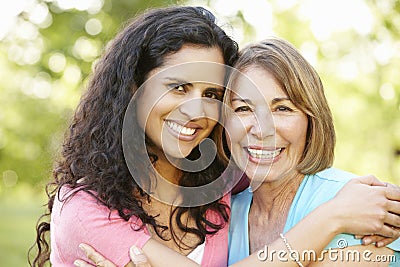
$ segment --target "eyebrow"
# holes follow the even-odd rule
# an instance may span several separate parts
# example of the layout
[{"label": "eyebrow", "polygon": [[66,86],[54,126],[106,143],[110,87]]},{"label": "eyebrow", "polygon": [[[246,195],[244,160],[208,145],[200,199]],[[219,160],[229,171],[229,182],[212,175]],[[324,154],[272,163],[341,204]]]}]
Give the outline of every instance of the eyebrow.
[{"label": "eyebrow", "polygon": [[[183,85],[193,86],[193,83],[189,82],[179,78],[173,77],[166,77],[165,80],[167,80],[178,83],[178,84]],[[211,88],[214,89],[218,93],[223,93],[225,92],[225,88],[224,87],[217,84],[214,85],[216,86]],[[210,84],[212,84],[211,82]]]},{"label": "eyebrow", "polygon": [[167,80],[175,82],[180,84],[181,85],[187,85],[192,86],[193,84],[182,79],[173,77],[166,77],[165,80]]},{"label": "eyebrow", "polygon": [[253,105],[253,102],[249,99],[244,99],[237,97],[236,98],[232,98],[231,102],[238,101],[243,102],[247,104]]},{"label": "eyebrow", "polygon": [[290,101],[291,103],[291,100],[287,97],[277,97],[279,98],[274,98],[271,102],[271,104],[274,104],[285,101]]},{"label": "eyebrow", "polygon": [[[275,98],[271,101],[271,105],[273,105],[277,103],[285,101],[290,101],[291,103],[291,100],[287,97],[277,97],[279,98]],[[254,103],[249,99],[244,99],[237,97],[238,98],[233,98],[231,101],[231,102],[236,101],[244,102],[244,103],[252,105]]]}]

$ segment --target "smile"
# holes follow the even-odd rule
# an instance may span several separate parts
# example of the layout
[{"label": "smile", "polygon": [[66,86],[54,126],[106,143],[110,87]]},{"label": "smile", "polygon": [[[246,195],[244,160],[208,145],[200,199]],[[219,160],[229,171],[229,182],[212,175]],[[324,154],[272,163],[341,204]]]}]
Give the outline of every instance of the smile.
[{"label": "smile", "polygon": [[196,128],[194,128],[186,127],[175,122],[171,121],[166,121],[166,124],[168,127],[179,135],[191,136],[195,134],[196,130]]},{"label": "smile", "polygon": [[255,149],[247,147],[247,152],[249,153],[251,157],[259,159],[272,159],[276,157],[281,153],[282,149],[283,148],[279,148],[275,150],[257,149]]}]

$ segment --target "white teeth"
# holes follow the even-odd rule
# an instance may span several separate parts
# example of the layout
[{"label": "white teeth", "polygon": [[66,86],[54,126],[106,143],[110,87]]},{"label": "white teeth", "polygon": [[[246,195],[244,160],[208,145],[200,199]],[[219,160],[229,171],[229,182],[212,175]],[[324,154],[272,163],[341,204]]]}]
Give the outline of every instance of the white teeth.
[{"label": "white teeth", "polygon": [[266,159],[271,159],[279,155],[282,149],[282,148],[277,149],[272,151],[271,150],[267,150],[255,149],[247,148],[247,150],[251,156],[255,158]]},{"label": "white teeth", "polygon": [[193,135],[195,133],[196,129],[194,128],[185,127],[181,125],[171,121],[166,121],[166,124],[173,130],[178,133],[182,135]]}]

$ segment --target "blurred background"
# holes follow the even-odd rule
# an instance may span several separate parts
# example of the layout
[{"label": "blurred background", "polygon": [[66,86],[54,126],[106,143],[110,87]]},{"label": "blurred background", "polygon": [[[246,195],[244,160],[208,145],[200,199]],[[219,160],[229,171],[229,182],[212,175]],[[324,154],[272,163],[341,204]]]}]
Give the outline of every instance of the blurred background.
[{"label": "blurred background", "polygon": [[400,184],[400,4],[399,0],[251,0],[170,1],[144,0],[14,0],[0,2],[0,216],[0,259],[3,266],[27,266],[27,249],[33,244],[35,236],[34,228],[38,217],[44,210],[45,198],[44,187],[50,178],[54,159],[58,156],[64,132],[94,63],[107,43],[128,19],[148,8],[178,4],[203,6],[215,13],[224,29],[242,46],[252,41],[260,40],[271,35],[281,36],[294,44],[319,72],[326,88],[326,93],[334,115],[337,134],[337,141],[335,166],[362,175],[372,173],[385,181]]}]

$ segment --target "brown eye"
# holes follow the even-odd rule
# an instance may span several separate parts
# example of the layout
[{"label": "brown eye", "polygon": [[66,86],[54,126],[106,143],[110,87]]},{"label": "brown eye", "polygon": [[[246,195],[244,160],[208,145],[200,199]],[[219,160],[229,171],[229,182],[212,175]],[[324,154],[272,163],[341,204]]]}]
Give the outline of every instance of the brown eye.
[{"label": "brown eye", "polygon": [[235,108],[235,110],[233,111],[238,112],[247,112],[251,111],[251,108],[248,106],[242,106]]},{"label": "brown eye", "polygon": [[174,90],[178,92],[185,92],[186,91],[184,86],[182,85],[177,85],[173,87]]},{"label": "brown eye", "polygon": [[205,92],[203,96],[209,98],[213,99],[217,99],[218,97],[215,93],[211,92]]},{"label": "brown eye", "polygon": [[284,112],[287,111],[293,111],[292,109],[288,107],[283,105],[280,105],[276,107],[275,110],[278,111]]},{"label": "brown eye", "polygon": [[186,89],[185,84],[173,83],[169,83],[171,84],[167,84],[167,86],[168,90],[173,91],[178,93],[182,93],[186,92]]},{"label": "brown eye", "polygon": [[222,100],[223,95],[223,91],[222,91],[214,88],[210,88],[203,93],[203,97],[209,98],[212,99],[217,99]]}]

